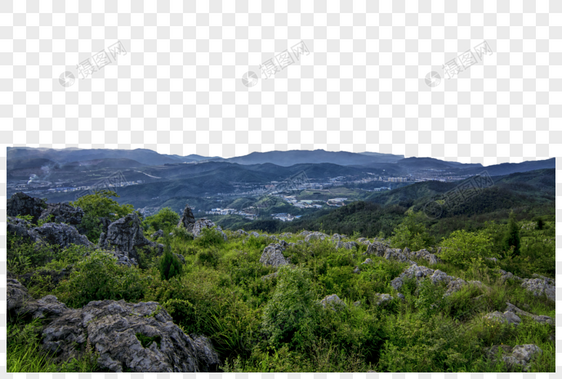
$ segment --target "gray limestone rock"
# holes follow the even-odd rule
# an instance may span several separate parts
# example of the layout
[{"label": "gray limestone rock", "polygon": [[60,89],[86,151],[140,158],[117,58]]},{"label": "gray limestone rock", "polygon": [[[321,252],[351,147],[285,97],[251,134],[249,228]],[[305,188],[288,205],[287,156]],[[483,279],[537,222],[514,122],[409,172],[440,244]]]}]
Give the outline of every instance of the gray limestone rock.
[{"label": "gray limestone rock", "polygon": [[273,243],[264,248],[264,249],[259,262],[266,266],[269,265],[275,267],[277,267],[289,264],[289,260],[284,257],[283,252],[288,244],[284,241],[281,243]]},{"label": "gray limestone rock", "polygon": [[[77,347],[83,346],[88,342],[99,355],[98,362],[101,369],[116,372],[128,370],[139,372],[188,372],[217,371],[220,361],[209,340],[202,336],[192,338],[184,333],[172,320],[171,316],[155,302],[140,303],[134,304],[123,301],[103,300],[105,301],[92,301],[81,309],[68,310],[45,327],[43,331],[43,347],[49,351],[58,355],[60,359],[65,360],[79,355]],[[139,338],[149,338],[154,339],[144,345]]]},{"label": "gray limestone rock", "polygon": [[33,218],[32,223],[36,224],[43,211],[43,210],[47,208],[47,203],[43,200],[38,198],[34,198],[22,192],[14,193],[11,198],[7,200],[7,216],[14,217],[21,215],[31,215]]}]

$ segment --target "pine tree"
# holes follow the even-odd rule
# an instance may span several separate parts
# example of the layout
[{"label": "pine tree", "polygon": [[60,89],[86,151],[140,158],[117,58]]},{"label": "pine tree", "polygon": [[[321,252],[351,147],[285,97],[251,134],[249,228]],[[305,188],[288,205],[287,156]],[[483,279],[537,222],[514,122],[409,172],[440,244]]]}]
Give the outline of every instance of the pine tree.
[{"label": "pine tree", "polygon": [[503,244],[504,251],[509,251],[513,246],[513,254],[517,257],[520,253],[521,245],[521,241],[519,227],[515,219],[515,215],[512,211],[509,216],[509,220]]},{"label": "pine tree", "polygon": [[160,261],[160,265],[159,269],[161,276],[161,280],[168,280],[173,277],[182,274],[182,265],[180,261],[171,251],[169,244],[165,250],[164,254]]}]

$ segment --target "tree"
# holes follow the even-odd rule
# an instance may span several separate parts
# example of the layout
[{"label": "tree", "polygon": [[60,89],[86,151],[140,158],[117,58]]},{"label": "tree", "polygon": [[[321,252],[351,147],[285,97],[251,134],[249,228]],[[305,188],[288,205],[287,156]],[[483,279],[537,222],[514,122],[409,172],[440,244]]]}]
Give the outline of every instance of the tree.
[{"label": "tree", "polygon": [[507,230],[504,237],[503,244],[503,250],[506,252],[513,248],[513,255],[518,256],[521,252],[521,240],[519,227],[515,219],[515,214],[511,211],[509,219]]},{"label": "tree", "polygon": [[174,276],[181,275],[182,271],[182,264],[179,259],[172,253],[169,245],[168,244],[160,261],[159,271],[160,271],[162,281],[163,280],[168,280]]},{"label": "tree", "polygon": [[169,207],[162,208],[158,213],[153,215],[146,217],[143,222],[143,226],[146,229],[151,229],[155,231],[162,230],[167,234],[179,223],[180,216]]},{"label": "tree", "polygon": [[115,221],[133,212],[134,208],[131,204],[120,205],[117,201],[112,199],[112,197],[119,197],[114,191],[104,190],[94,191],[94,194],[86,195],[69,204],[75,207],[80,207],[84,212],[84,216],[81,223],[81,228],[85,229],[86,235],[90,241],[94,242],[98,241],[102,231],[102,223],[101,218],[107,218],[111,222]]},{"label": "tree", "polygon": [[421,212],[409,212],[407,216],[398,227],[395,228],[393,237],[391,238],[393,247],[403,249],[407,247],[414,251],[429,247],[432,243],[433,239],[427,231],[424,221],[425,215]]}]

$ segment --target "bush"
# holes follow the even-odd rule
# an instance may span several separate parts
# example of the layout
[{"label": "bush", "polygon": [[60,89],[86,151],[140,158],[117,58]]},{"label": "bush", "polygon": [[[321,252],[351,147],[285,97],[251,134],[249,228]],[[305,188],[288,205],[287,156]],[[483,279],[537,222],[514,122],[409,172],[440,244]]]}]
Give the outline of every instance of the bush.
[{"label": "bush", "polygon": [[204,228],[199,235],[195,240],[196,244],[202,247],[207,247],[219,245],[224,245],[225,242],[221,232],[214,228]]},{"label": "bush", "polygon": [[433,243],[433,239],[429,234],[426,228],[424,221],[426,217],[422,212],[414,213],[415,212],[410,212],[401,224],[394,229],[393,237],[391,239],[393,247],[403,249],[407,247],[414,251],[429,247]]},{"label": "bush", "polygon": [[107,190],[100,190],[92,194],[81,197],[74,202],[70,202],[70,205],[81,208],[85,213],[80,226],[86,230],[86,235],[90,241],[97,243],[102,231],[102,225],[100,218],[107,218],[111,221],[115,221],[133,212],[135,208],[129,204],[121,205],[116,201],[110,198],[115,197],[119,197],[115,192]]},{"label": "bush", "polygon": [[169,207],[165,207],[160,210],[156,214],[146,217],[143,222],[143,227],[147,230],[155,231],[162,230],[166,234],[170,233],[178,224],[180,220],[180,216]]},{"label": "bush", "polygon": [[56,289],[56,294],[62,302],[73,308],[79,308],[94,300],[123,300],[134,302],[140,300],[143,296],[147,284],[145,278],[141,277],[141,273],[139,269],[135,267],[128,267],[124,265],[118,265],[117,260],[112,254],[97,250],[83,260],[76,264],[75,269],[71,274],[68,280],[63,281]]},{"label": "bush", "polygon": [[165,251],[160,261],[159,268],[160,274],[162,280],[168,280],[173,277],[181,275],[182,271],[182,264],[178,258],[173,254],[168,246]]},{"label": "bush", "polygon": [[271,345],[279,347],[284,343],[290,343],[294,338],[299,339],[306,335],[310,335],[311,329],[318,314],[320,305],[316,300],[316,295],[313,290],[310,272],[303,268],[298,268],[292,269],[285,266],[279,269],[278,279],[278,283],[274,293],[264,309],[262,327],[263,331],[268,335]]},{"label": "bush", "polygon": [[441,246],[444,248],[439,257],[444,261],[467,268],[473,258],[483,258],[493,256],[491,252],[492,246],[491,240],[489,236],[483,232],[467,232],[463,230],[458,230],[454,232],[446,239],[441,242]]}]

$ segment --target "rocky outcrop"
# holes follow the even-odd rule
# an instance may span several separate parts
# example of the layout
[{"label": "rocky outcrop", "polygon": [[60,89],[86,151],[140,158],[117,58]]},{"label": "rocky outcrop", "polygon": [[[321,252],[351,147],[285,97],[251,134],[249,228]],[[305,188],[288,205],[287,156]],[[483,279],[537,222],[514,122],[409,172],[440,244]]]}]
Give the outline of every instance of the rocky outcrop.
[{"label": "rocky outcrop", "polygon": [[427,260],[431,265],[442,261],[435,255],[424,249],[417,251],[411,251],[407,246],[404,250],[392,248],[386,242],[374,241],[373,243],[369,244],[367,250],[363,255],[373,255],[386,258],[384,259],[395,260],[402,262],[411,262],[411,259],[422,259]]},{"label": "rocky outcrop", "polygon": [[187,203],[185,207],[177,227],[182,227],[190,231],[192,227],[195,222],[196,221],[192,211],[188,204]]},{"label": "rocky outcrop", "polygon": [[503,313],[496,311],[495,312],[489,313],[483,316],[484,319],[487,319],[496,322],[511,324],[513,324],[517,327],[521,322],[521,318],[519,317],[514,313],[510,311],[507,311]]},{"label": "rocky outcrop", "polygon": [[330,236],[327,235],[327,234],[319,232],[314,232],[307,234],[305,238],[305,242],[309,242],[313,240],[323,240]]},{"label": "rocky outcrop", "polygon": [[161,229],[157,231],[151,235],[151,238],[155,239],[162,238],[164,235],[163,229],[162,231]]},{"label": "rocky outcrop", "polygon": [[478,281],[466,281],[462,279],[447,275],[447,274],[439,270],[433,270],[423,266],[419,266],[414,263],[409,267],[398,277],[391,281],[391,285],[394,289],[399,290],[407,278],[414,278],[419,281],[425,278],[428,278],[435,284],[442,282],[447,283],[446,291],[444,296],[448,296],[453,293],[459,290],[467,284],[482,286],[482,283]]},{"label": "rocky outcrop", "polygon": [[11,198],[7,200],[7,216],[14,217],[21,215],[31,215],[33,218],[32,223],[36,224],[43,211],[47,206],[45,201],[41,199],[31,197],[24,193],[20,192],[14,194]]},{"label": "rocky outcrop", "polygon": [[336,244],[336,249],[344,248],[348,250],[352,250],[356,248],[358,245],[357,243],[352,241],[348,242],[346,242],[338,241]]},{"label": "rocky outcrop", "polygon": [[47,207],[40,215],[39,220],[44,220],[53,222],[58,223],[65,223],[70,225],[77,226],[81,223],[82,219],[84,216],[84,212],[81,208],[77,207],[73,207],[67,203],[50,203]]},{"label": "rocky outcrop", "polygon": [[91,247],[95,246],[87,238],[87,237],[79,233],[75,227],[70,225],[53,223],[47,223],[39,227],[34,228],[29,231],[29,235],[37,242],[44,242],[50,244],[59,246],[63,248],[68,247],[73,244]]},{"label": "rocky outcrop", "polygon": [[518,316],[531,317],[535,322],[542,323],[546,323],[552,325],[554,325],[554,321],[551,317],[542,315],[535,315],[520,309],[514,305],[508,302],[507,303],[507,309],[506,311],[512,312],[518,315]]},{"label": "rocky outcrop", "polygon": [[332,295],[327,296],[323,299],[320,301],[321,305],[325,308],[328,306],[332,309],[336,311],[346,307],[346,305],[336,294],[332,294]]},{"label": "rocky outcrop", "polygon": [[377,300],[376,301],[375,305],[377,305],[378,306],[391,301],[394,299],[390,294],[384,294],[376,293],[375,296]]},{"label": "rocky outcrop", "polygon": [[31,224],[27,221],[19,218],[13,217],[7,217],[7,233],[11,233],[23,238],[30,238],[28,231],[31,227]]},{"label": "rocky outcrop", "polygon": [[217,371],[220,361],[209,340],[205,336],[190,337],[174,324],[170,315],[156,302],[139,303],[135,304],[112,300],[92,301],[81,309],[70,309],[51,294],[35,301],[28,293],[27,289],[16,280],[7,279],[7,300],[8,316],[13,315],[45,319],[48,323],[42,332],[42,347],[62,360],[79,357],[87,342],[98,355],[99,369],[117,372],[128,370],[139,372],[186,372]]},{"label": "rocky outcrop", "polygon": [[362,238],[357,239],[357,242],[360,244],[365,245],[369,245],[371,242],[366,238],[360,237]]},{"label": "rocky outcrop", "polygon": [[95,246],[87,239],[87,237],[79,233],[74,226],[64,224],[50,223],[46,223],[39,227],[32,228],[30,223],[24,220],[17,218],[9,217],[8,220],[7,231],[15,234],[28,240],[35,243],[57,245],[63,248],[68,247],[73,244],[91,247]]},{"label": "rocky outcrop", "polygon": [[8,279],[7,284],[7,303],[8,317],[19,316],[37,318],[47,318],[49,319],[58,317],[69,309],[62,303],[58,301],[56,297],[52,295],[48,295],[38,300],[33,299],[28,293],[27,288],[21,284],[18,280],[12,279]]},{"label": "rocky outcrop", "polygon": [[24,306],[24,304],[32,299],[28,292],[26,287],[21,284],[18,280],[14,279],[7,279],[7,310],[9,315],[11,311],[17,313],[19,309]]},{"label": "rocky outcrop", "polygon": [[99,248],[113,252],[118,259],[118,263],[130,266],[131,264],[136,265],[138,264],[140,249],[149,248],[157,249],[156,254],[161,255],[163,251],[163,245],[154,243],[144,237],[140,219],[136,213],[132,213],[114,222],[109,225],[107,233],[102,233],[98,244]]},{"label": "rocky outcrop", "polygon": [[554,282],[552,279],[544,277],[537,277],[539,278],[528,279],[524,279],[521,286],[534,295],[539,296],[546,295],[547,298],[555,302],[555,289]]},{"label": "rocky outcrop", "polygon": [[286,248],[288,244],[283,240],[278,243],[273,243],[265,247],[260,258],[259,262],[266,266],[270,266],[277,267],[289,264],[289,260],[284,257],[283,252]]},{"label": "rocky outcrop", "polygon": [[215,226],[214,222],[210,220],[203,218],[195,221],[192,225],[191,231],[189,228],[188,231],[189,231],[193,234],[194,238],[196,238],[200,235],[202,230],[206,228],[211,228]]},{"label": "rocky outcrop", "polygon": [[81,309],[69,310],[45,327],[43,334],[43,347],[49,351],[58,354],[61,359],[67,359],[77,354],[75,345],[84,346],[88,341],[99,355],[98,362],[101,369],[116,372],[131,370],[137,372],[189,372],[216,371],[220,361],[209,340],[204,337],[191,338],[172,322],[171,316],[155,302],[133,304],[122,301],[105,300],[103,301],[92,301]]},{"label": "rocky outcrop", "polygon": [[530,364],[534,358],[541,354],[542,350],[538,346],[531,344],[524,345],[517,345],[512,348],[510,345],[495,345],[488,350],[488,355],[491,360],[495,362],[500,348],[502,351],[501,359],[506,363],[506,369],[509,371],[513,371],[519,368],[523,368],[523,371],[528,371],[530,368]]},{"label": "rocky outcrop", "polygon": [[509,279],[512,279],[518,281],[522,281],[523,279],[518,276],[515,276],[513,273],[509,272],[504,271],[506,270],[499,269],[499,271],[501,275],[500,280],[504,282]]}]

